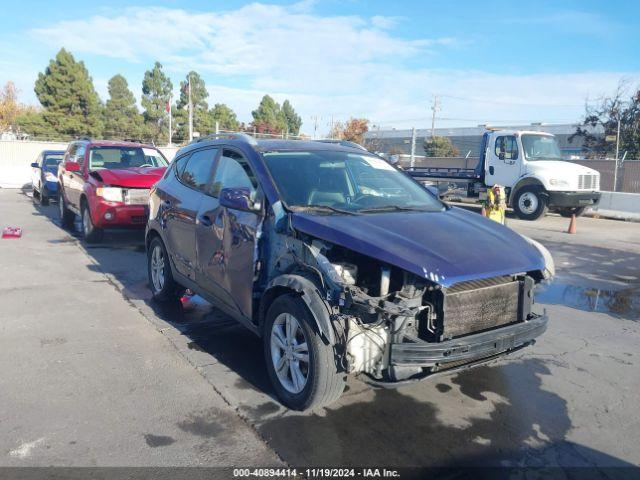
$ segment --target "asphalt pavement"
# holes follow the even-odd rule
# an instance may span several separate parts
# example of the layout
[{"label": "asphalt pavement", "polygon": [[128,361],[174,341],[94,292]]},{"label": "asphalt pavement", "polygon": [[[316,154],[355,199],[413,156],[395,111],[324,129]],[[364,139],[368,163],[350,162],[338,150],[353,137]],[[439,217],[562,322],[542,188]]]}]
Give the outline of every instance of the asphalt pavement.
[{"label": "asphalt pavement", "polygon": [[557,281],[540,289],[536,310],[546,309],[551,319],[549,330],[536,345],[496,364],[391,390],[372,388],[353,378],[341,400],[328,408],[306,413],[288,411],[278,403],[269,384],[258,339],[198,297],[186,304],[156,305],[146,285],[146,263],[142,232],[108,232],[102,245],[86,246],[79,234],[59,228],[57,208],[35,206],[27,195],[15,190],[0,190],[0,225],[23,226],[22,239],[0,241],[0,412],[0,465],[174,465],[455,466],[463,465],[560,466],[627,466],[640,464],[640,414],[637,407],[640,388],[640,224],[587,218],[579,219],[577,235],[567,235],[568,220],[554,215],[533,223],[509,219],[510,227],[547,245],[557,262]]}]

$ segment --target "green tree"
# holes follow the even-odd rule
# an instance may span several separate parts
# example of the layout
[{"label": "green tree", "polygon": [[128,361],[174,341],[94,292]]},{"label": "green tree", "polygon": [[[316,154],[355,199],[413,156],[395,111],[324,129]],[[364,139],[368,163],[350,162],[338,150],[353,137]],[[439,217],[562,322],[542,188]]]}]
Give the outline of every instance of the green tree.
[{"label": "green tree", "polygon": [[89,135],[100,136],[103,130],[102,113],[102,105],[93,85],[92,80],[83,62],[77,62],[71,53],[62,48],[50,62],[44,73],[39,73],[34,89],[37,97],[44,109],[43,116],[45,122],[49,124],[52,130],[59,134],[67,136]]},{"label": "green tree", "polygon": [[191,99],[193,107],[193,129],[201,135],[205,135],[211,133],[214,129],[214,124],[209,113],[207,99],[209,95],[204,81],[197,72],[191,71],[187,75],[184,81],[180,81],[180,96],[176,104],[178,111],[178,118],[179,122],[176,129],[178,137],[188,139],[188,109],[187,107],[189,99],[189,77],[191,81]]},{"label": "green tree", "polygon": [[239,123],[236,115],[234,111],[229,107],[225,104],[217,103],[210,111],[211,117],[214,124],[215,125],[216,120],[219,124],[219,128],[223,130],[228,130],[237,131],[239,128]]},{"label": "green tree", "polygon": [[280,106],[273,98],[268,95],[264,95],[257,109],[252,112],[253,119],[252,126],[260,133],[279,134],[286,130],[286,122],[284,116],[282,115]]},{"label": "green tree", "polygon": [[109,80],[108,84],[109,98],[106,103],[104,116],[105,124],[105,136],[117,139],[134,138],[141,138],[143,135],[142,117],[138,111],[134,94],[129,90],[127,80],[121,75],[117,74]]},{"label": "green tree", "polygon": [[144,110],[143,115],[147,132],[154,142],[166,142],[168,139],[168,116],[166,110],[166,106],[170,101],[171,93],[173,86],[171,81],[165,74],[162,69],[162,65],[156,61],[152,70],[146,71],[144,77],[142,84],[142,96],[141,103]]},{"label": "green tree", "polygon": [[455,157],[459,155],[459,151],[452,143],[449,137],[439,136],[425,138],[423,146],[426,156],[431,157]]},{"label": "green tree", "polygon": [[27,108],[17,116],[15,123],[18,128],[18,131],[25,133],[35,138],[44,139],[55,139],[59,136],[50,124],[44,119],[43,111],[32,107],[33,108]]},{"label": "green tree", "polygon": [[286,125],[287,133],[291,135],[298,135],[302,124],[302,119],[296,112],[289,100],[285,100],[282,106],[281,113],[284,118]]}]

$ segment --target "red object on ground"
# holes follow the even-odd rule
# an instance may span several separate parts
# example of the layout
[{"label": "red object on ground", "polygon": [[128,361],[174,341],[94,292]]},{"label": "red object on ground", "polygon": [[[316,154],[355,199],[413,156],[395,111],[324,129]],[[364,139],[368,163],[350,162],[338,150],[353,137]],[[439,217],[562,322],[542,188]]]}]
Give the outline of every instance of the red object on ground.
[{"label": "red object on ground", "polygon": [[20,238],[22,235],[22,231],[21,227],[7,227],[3,229],[2,233],[2,237],[3,239],[8,238],[6,239],[15,238]]}]

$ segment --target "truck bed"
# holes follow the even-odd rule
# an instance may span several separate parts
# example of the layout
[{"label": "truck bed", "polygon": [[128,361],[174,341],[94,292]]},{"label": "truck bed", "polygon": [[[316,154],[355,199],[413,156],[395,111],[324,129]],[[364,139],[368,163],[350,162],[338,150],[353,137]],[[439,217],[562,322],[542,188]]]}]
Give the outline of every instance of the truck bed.
[{"label": "truck bed", "polygon": [[420,179],[449,180],[458,180],[462,181],[467,180],[479,180],[481,176],[477,174],[476,169],[472,168],[435,167],[413,167],[405,170],[409,175],[415,178]]}]

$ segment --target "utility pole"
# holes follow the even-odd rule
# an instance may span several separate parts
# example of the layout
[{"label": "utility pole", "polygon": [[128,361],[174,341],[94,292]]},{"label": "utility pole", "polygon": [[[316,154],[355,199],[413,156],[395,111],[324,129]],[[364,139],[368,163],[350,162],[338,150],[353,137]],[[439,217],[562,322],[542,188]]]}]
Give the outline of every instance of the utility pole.
[{"label": "utility pole", "polygon": [[313,116],[311,117],[314,121],[314,133],[313,138],[314,140],[317,139],[317,132],[318,120],[318,116]]},{"label": "utility pole", "polygon": [[168,136],[168,146],[172,146],[172,111],[171,106],[172,94],[170,93],[169,97],[169,101],[166,108],[168,112],[169,116],[169,120],[168,125],[169,129]]},{"label": "utility pole", "polygon": [[431,134],[431,138],[433,139],[435,135],[435,125],[436,115],[440,108],[439,98],[437,94],[436,96],[435,94],[432,107],[432,119]]},{"label": "utility pole", "polygon": [[191,142],[193,138],[193,109],[191,93],[191,77],[189,72],[188,77],[188,118],[189,138],[189,142]]},{"label": "utility pole", "polygon": [[219,121],[216,121],[215,124],[215,133],[216,135],[219,134]]},{"label": "utility pole", "polygon": [[415,158],[416,138],[416,130],[414,126],[412,129],[411,146],[410,165],[411,169],[415,167]]},{"label": "utility pole", "polygon": [[621,122],[620,118],[620,114],[618,111],[617,127],[616,142],[615,165],[614,174],[614,178],[613,191],[615,192],[617,188],[618,165],[619,153],[620,134]]}]

